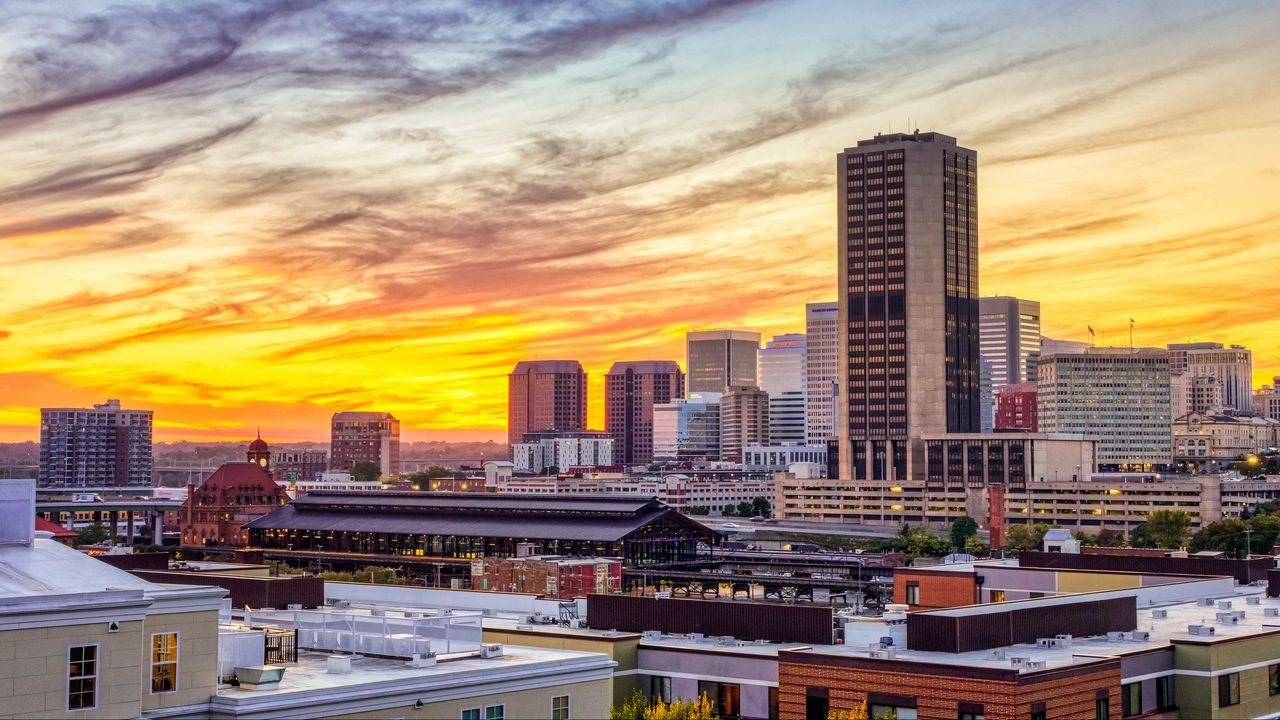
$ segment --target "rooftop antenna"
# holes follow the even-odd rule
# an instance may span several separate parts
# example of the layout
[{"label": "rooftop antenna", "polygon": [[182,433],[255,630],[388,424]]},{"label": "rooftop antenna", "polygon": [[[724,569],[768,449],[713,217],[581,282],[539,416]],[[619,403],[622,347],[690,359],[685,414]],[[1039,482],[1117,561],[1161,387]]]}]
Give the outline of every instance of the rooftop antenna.
[{"label": "rooftop antenna", "polygon": [[1131,352],[1134,349],[1133,334],[1135,322],[1131,316],[1129,323],[1129,344]]}]

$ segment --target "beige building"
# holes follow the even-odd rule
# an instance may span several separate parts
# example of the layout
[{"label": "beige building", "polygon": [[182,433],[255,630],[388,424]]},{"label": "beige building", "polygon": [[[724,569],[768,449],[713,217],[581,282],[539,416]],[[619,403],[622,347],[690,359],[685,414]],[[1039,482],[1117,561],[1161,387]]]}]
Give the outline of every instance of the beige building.
[{"label": "beige building", "polygon": [[1275,377],[1272,385],[1262,385],[1252,397],[1252,410],[1254,415],[1271,419],[1280,420],[1280,377]]},{"label": "beige building", "polygon": [[728,386],[720,401],[720,458],[730,462],[742,462],[742,449],[753,444],[768,445],[770,441],[769,394],[754,386]]},{"label": "beige building", "polygon": [[1219,471],[1247,456],[1280,445],[1280,420],[1250,416],[1233,416],[1204,413],[1192,413],[1175,419],[1172,424],[1175,461],[1181,470],[1200,472],[1214,472]]}]

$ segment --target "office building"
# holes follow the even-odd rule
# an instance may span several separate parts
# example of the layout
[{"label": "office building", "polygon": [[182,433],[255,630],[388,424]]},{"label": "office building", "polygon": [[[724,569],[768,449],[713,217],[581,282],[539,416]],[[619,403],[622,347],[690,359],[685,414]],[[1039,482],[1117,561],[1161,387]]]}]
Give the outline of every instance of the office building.
[{"label": "office building", "polygon": [[575,360],[519,361],[509,376],[508,429],[508,444],[521,442],[525,433],[542,430],[579,431],[587,429],[587,378],[579,362]]},{"label": "office building", "polygon": [[1098,465],[1104,469],[1152,470],[1168,468],[1172,456],[1168,351],[1156,348],[1132,348],[1093,347],[1082,353],[1049,355],[1041,358],[1038,367],[1037,410],[1039,431],[1050,433],[1081,433],[1098,438]]},{"label": "office building", "polygon": [[769,395],[755,386],[730,386],[722,396],[720,404],[720,458],[728,462],[742,463],[742,449],[753,444],[766,445],[770,444],[770,420]]},{"label": "office building", "polygon": [[615,362],[605,377],[605,430],[613,439],[614,462],[626,466],[650,463],[653,457],[653,407],[658,404],[668,403],[685,395],[685,376],[676,362],[672,361]]},{"label": "office building", "polygon": [[357,463],[368,462],[378,465],[383,477],[400,473],[400,422],[388,412],[338,412],[333,415],[331,425],[330,470],[350,472]]},{"label": "office building", "polygon": [[1280,420],[1280,377],[1275,377],[1272,385],[1264,385],[1253,395],[1252,402],[1253,414],[1262,417]]},{"label": "office building", "polygon": [[1178,469],[1185,472],[1219,472],[1247,457],[1280,446],[1280,420],[1254,416],[1234,416],[1196,412],[1179,417],[1172,422],[1173,456]]},{"label": "office building", "polygon": [[807,347],[805,334],[788,334],[776,336],[758,351],[759,388],[769,395],[769,425],[770,441],[776,444],[792,443],[804,444],[806,440]]},{"label": "office building", "polygon": [[840,349],[839,303],[834,302],[810,303],[806,306],[806,442],[811,445],[821,444],[836,436],[835,415],[838,400]]},{"label": "office building", "polygon": [[828,459],[827,447],[825,444],[812,446],[808,445],[779,444],[763,445],[753,444],[743,448],[741,464],[748,472],[772,472],[786,470],[796,463],[807,463],[819,466],[825,471]]},{"label": "office building", "polygon": [[274,480],[278,482],[304,482],[317,480],[328,468],[328,458],[325,452],[319,451],[275,451],[270,454],[270,472]]},{"label": "office building", "polygon": [[1032,358],[1041,352],[1040,302],[1005,296],[979,298],[980,353],[992,364],[992,383],[994,393],[1006,385],[1034,382],[1035,378],[1028,366],[1033,363]]},{"label": "office building", "polygon": [[1022,383],[1004,386],[997,395],[994,429],[1000,431],[1013,431],[1038,432],[1037,399],[1037,386],[1033,383]]},{"label": "office building", "polygon": [[704,392],[723,393],[728,386],[746,386],[755,385],[757,381],[757,351],[760,341],[760,333],[736,330],[709,330],[688,332],[686,338],[686,357],[687,387],[689,393]]},{"label": "office building", "polygon": [[153,411],[123,409],[119,400],[112,399],[91,408],[41,408],[39,483],[42,488],[74,489],[79,488],[150,487],[153,483],[152,427]]},{"label": "office building", "polygon": [[994,431],[995,416],[995,398],[996,390],[993,385],[992,364],[985,356],[980,356],[979,361],[980,428],[980,432],[987,433]]},{"label": "office building", "polygon": [[[1214,377],[1221,386],[1223,405],[1238,412],[1248,413],[1252,411],[1252,356],[1250,350],[1240,345],[1225,347],[1220,343],[1204,342],[1168,344],[1170,368],[1170,374],[1184,373],[1191,378],[1206,376]],[[1191,407],[1192,400],[1188,399],[1188,412],[1201,411]],[[1187,388],[1192,389],[1192,383],[1187,383]]]},{"label": "office building", "polygon": [[558,472],[569,472],[574,468],[590,468],[614,465],[615,440],[604,432],[585,431],[550,437],[525,436],[526,442],[512,444],[513,462],[517,471],[522,472],[540,473],[549,468],[554,468]]},{"label": "office building", "polygon": [[1228,409],[1234,412],[1233,408],[1225,408],[1223,386],[1216,376],[1210,375],[1194,375],[1186,370],[1170,373],[1171,416],[1175,418],[1192,413],[1206,413]]},{"label": "office building", "polygon": [[843,406],[839,421],[841,477],[853,479],[911,477],[911,439],[927,434],[977,432],[980,428],[976,152],[957,145],[955,138],[937,133],[877,135],[839,153],[837,169],[839,213],[838,234]]},{"label": "office building", "polygon": [[654,405],[653,451],[655,460],[680,462],[689,461],[710,461],[719,460],[721,453],[720,418],[722,393],[708,393],[691,392],[688,398],[677,398],[668,403]]}]

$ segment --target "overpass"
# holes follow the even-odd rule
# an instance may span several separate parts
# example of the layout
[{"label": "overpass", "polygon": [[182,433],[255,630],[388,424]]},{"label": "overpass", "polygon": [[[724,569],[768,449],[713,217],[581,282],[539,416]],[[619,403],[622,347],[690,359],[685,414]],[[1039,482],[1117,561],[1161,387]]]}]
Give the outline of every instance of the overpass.
[{"label": "overpass", "polygon": [[126,543],[130,545],[134,544],[136,520],[142,520],[144,525],[150,526],[150,534],[153,544],[161,544],[164,531],[163,519],[166,512],[179,512],[183,504],[175,500],[145,499],[124,499],[77,503],[67,500],[37,500],[35,514],[72,530],[78,513],[90,513],[93,522],[104,522],[115,532],[119,530],[119,522],[124,519]]}]

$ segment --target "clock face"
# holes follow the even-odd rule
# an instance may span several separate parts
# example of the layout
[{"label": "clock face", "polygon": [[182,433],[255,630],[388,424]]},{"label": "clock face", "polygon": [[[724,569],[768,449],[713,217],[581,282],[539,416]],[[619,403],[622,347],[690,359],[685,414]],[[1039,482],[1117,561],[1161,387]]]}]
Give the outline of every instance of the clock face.
[{"label": "clock face", "polygon": [[267,459],[265,458],[259,458],[258,462],[259,462],[260,466],[266,467],[267,463]]}]

